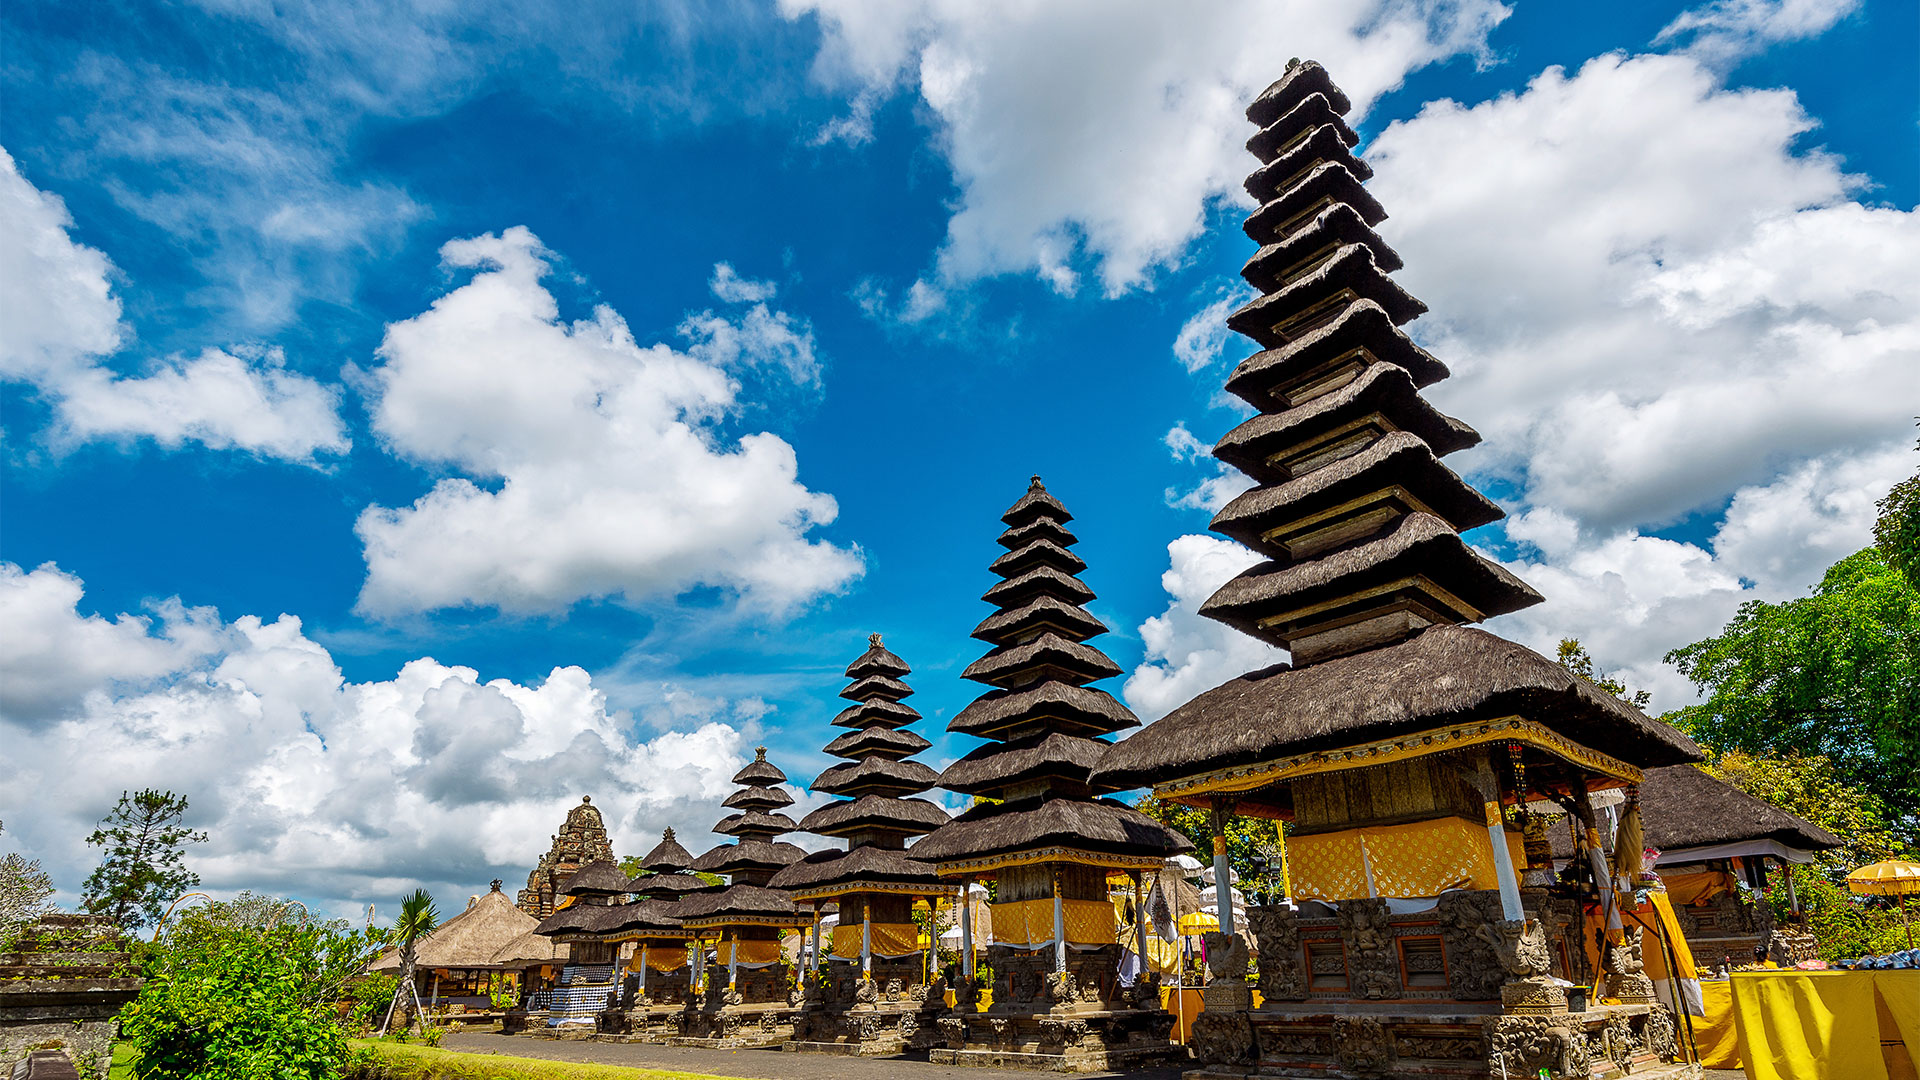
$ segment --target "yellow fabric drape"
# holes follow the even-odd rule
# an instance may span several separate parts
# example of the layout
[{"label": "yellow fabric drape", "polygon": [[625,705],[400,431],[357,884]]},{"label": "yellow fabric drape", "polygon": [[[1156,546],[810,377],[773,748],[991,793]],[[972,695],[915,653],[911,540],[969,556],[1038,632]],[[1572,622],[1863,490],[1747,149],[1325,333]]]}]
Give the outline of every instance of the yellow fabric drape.
[{"label": "yellow fabric drape", "polygon": [[[1672,974],[1679,979],[1699,979],[1689,946],[1675,917],[1668,895],[1655,891],[1649,894],[1649,900],[1658,919],[1657,928],[1644,915],[1636,914],[1647,927],[1647,934],[1643,937],[1656,937],[1664,930],[1665,945],[1671,948],[1677,970]],[[1653,975],[1649,964],[1649,978],[1663,977]],[[1665,950],[1655,949],[1663,954]],[[1643,953],[1647,950],[1643,944]],[[1666,967],[1663,960],[1661,967]]]},{"label": "yellow fabric drape", "polygon": [[1143,957],[1146,970],[1169,976],[1179,968],[1180,958],[1180,947],[1176,943],[1162,940],[1150,931],[1146,938],[1146,945],[1144,955],[1135,940],[1138,930],[1130,923],[1120,923],[1117,928],[1117,941],[1125,949]]},{"label": "yellow fabric drape", "polygon": [[782,960],[781,942],[777,941],[746,940],[742,941],[724,941],[718,944],[716,963],[723,966],[731,963],[733,953],[737,949],[739,962],[743,964],[767,964]]},{"label": "yellow fabric drape", "polygon": [[[687,965],[688,961],[688,950],[683,947],[671,947],[649,946],[646,952],[646,967],[654,971],[665,972],[675,971]],[[636,967],[640,960],[640,954],[636,952],[632,962]]]},{"label": "yellow fabric drape", "polygon": [[[1033,945],[1053,941],[1053,901],[1050,897],[1030,900],[994,903],[992,909],[994,942],[1015,945]],[[1075,944],[1102,945],[1117,943],[1115,909],[1109,901],[1062,899],[1063,919],[1067,941]]]},{"label": "yellow fabric drape", "polygon": [[[921,951],[919,927],[912,923],[892,924],[875,922],[871,927],[870,947],[875,956],[895,958]],[[858,960],[861,953],[861,924],[843,925],[833,927],[831,956],[845,960]]]},{"label": "yellow fabric drape", "polygon": [[1720,896],[1735,891],[1734,878],[1729,872],[1717,870],[1659,874],[1669,896],[1676,905],[1705,905]]},{"label": "yellow fabric drape", "polygon": [[1742,1069],[1737,1031],[1733,1015],[1733,1002],[1730,982],[1723,980],[1702,983],[1705,1016],[1694,1019],[1694,1033],[1700,1064],[1707,1069],[1737,1070]]},{"label": "yellow fabric drape", "polygon": [[[1365,827],[1293,837],[1288,840],[1291,883],[1296,897],[1331,901],[1372,896],[1403,898],[1434,896],[1450,888],[1482,890],[1498,888],[1490,841],[1484,825],[1458,818],[1449,817],[1389,826]],[[1509,829],[1503,833],[1515,868],[1525,865],[1522,839]]]},{"label": "yellow fabric drape", "polygon": [[1736,972],[1731,981],[1734,1017],[1740,1044],[1740,1055],[1750,1080],[1890,1080],[1896,1068],[1912,1078],[1913,1051],[1920,1036],[1920,971],[1778,971]]}]

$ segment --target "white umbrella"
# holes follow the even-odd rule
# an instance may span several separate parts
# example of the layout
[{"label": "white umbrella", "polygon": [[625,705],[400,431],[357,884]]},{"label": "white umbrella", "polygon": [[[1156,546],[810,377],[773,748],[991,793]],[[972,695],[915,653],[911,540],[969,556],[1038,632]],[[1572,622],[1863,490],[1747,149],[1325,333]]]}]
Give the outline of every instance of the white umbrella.
[{"label": "white umbrella", "polygon": [[[1203,881],[1209,884],[1209,888],[1214,882],[1214,872],[1211,866],[1204,868],[1200,876]],[[1228,871],[1230,884],[1237,884],[1240,879],[1240,875],[1229,866]]]},{"label": "white umbrella", "polygon": [[1181,854],[1167,860],[1167,866],[1177,869],[1182,877],[1192,877],[1202,872],[1203,865],[1199,860],[1189,855]]}]

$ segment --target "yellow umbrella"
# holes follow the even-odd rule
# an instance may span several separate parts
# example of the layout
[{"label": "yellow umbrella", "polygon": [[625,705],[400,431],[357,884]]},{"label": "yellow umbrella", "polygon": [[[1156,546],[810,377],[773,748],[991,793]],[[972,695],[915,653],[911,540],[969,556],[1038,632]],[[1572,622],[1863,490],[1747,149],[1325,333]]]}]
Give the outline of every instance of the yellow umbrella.
[{"label": "yellow umbrella", "polygon": [[1179,932],[1183,935],[1198,935],[1220,929],[1217,915],[1204,912],[1194,912],[1180,917],[1178,921]]},{"label": "yellow umbrella", "polygon": [[1905,930],[1909,948],[1913,948],[1913,940],[1904,905],[1904,895],[1920,893],[1920,863],[1891,860],[1875,863],[1852,871],[1847,878],[1848,888],[1855,893],[1895,896]]}]

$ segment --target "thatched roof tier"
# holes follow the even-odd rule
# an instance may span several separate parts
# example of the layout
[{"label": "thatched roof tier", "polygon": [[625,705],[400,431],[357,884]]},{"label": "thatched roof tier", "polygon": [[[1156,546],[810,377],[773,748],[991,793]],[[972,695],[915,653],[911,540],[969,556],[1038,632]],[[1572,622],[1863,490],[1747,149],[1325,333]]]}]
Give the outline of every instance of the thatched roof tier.
[{"label": "thatched roof tier", "polygon": [[749,810],[769,810],[793,804],[793,796],[783,788],[759,785],[750,785],[734,791],[722,803],[723,808]]},{"label": "thatched roof tier", "polygon": [[674,934],[682,930],[676,903],[654,900],[643,900],[620,905],[575,905],[558,911],[541,922],[535,932],[543,936],[564,940],[597,940],[625,934]]},{"label": "thatched roof tier", "polygon": [[1502,519],[1505,512],[1440,462],[1425,442],[1410,433],[1396,430],[1358,453],[1283,483],[1251,489],[1232,500],[1214,516],[1210,527],[1284,564],[1307,558],[1418,511],[1440,515],[1454,530],[1463,531]]},{"label": "thatched roof tier", "polygon": [[941,881],[932,864],[910,857],[907,852],[863,845],[847,850],[831,850],[816,852],[780,871],[769,883],[771,887],[783,889],[800,900],[874,891],[944,896],[951,893],[953,887]]},{"label": "thatched roof tier", "polygon": [[597,860],[584,866],[568,878],[562,893],[569,896],[609,896],[622,895],[628,891],[629,878],[610,861]]},{"label": "thatched roof tier", "polygon": [[1311,95],[1318,94],[1328,100],[1331,110],[1343,115],[1352,109],[1350,100],[1334,82],[1321,64],[1312,60],[1295,60],[1290,62],[1283,76],[1272,83],[1251,102],[1245,112],[1247,119],[1260,126],[1268,125],[1293,109]]},{"label": "thatched roof tier", "polygon": [[1000,645],[1026,640],[1040,633],[1052,633],[1073,641],[1082,641],[1106,632],[1107,628],[1101,621],[1078,606],[1049,596],[1039,596],[1023,605],[998,612],[982,621],[972,632],[971,637]]},{"label": "thatched roof tier", "polygon": [[[519,941],[536,928],[540,921],[520,910],[495,881],[493,889],[474,900],[471,905],[416,941],[416,963],[422,969],[493,969],[517,966],[518,955],[502,955],[507,946],[520,942],[519,951],[538,954],[541,946]],[[388,949],[369,966],[373,970],[398,970],[400,966],[399,949]],[[551,943],[543,943],[548,957],[552,955]]]},{"label": "thatched roof tier", "polygon": [[1390,273],[1403,267],[1403,260],[1361,217],[1353,207],[1343,203],[1336,203],[1322,209],[1304,224],[1280,239],[1262,246],[1242,268],[1242,277],[1264,293],[1274,293],[1303,276],[1321,260],[1347,245],[1359,245],[1372,252],[1378,269]]},{"label": "thatched roof tier", "polygon": [[1263,127],[1247,140],[1245,147],[1263,162],[1274,158],[1303,134],[1322,126],[1332,126],[1345,144],[1351,147],[1359,143],[1359,136],[1345,121],[1340,110],[1336,110],[1326,95],[1315,93],[1303,98],[1293,107]]},{"label": "thatched roof tier", "polygon": [[1243,186],[1256,203],[1265,203],[1274,199],[1286,190],[1310,168],[1322,161],[1338,163],[1363,182],[1370,179],[1374,172],[1366,162],[1354,154],[1336,126],[1325,124],[1313,129],[1303,138],[1289,144],[1272,160],[1263,165],[1245,179]]},{"label": "thatched roof tier", "polygon": [[695,871],[716,874],[732,874],[742,870],[767,870],[782,867],[804,856],[804,850],[790,843],[759,840],[741,840],[735,843],[719,845],[695,859],[690,868]]},{"label": "thatched roof tier", "polygon": [[784,814],[750,810],[725,817],[713,827],[713,831],[723,835],[766,838],[796,829],[796,822]]},{"label": "thatched roof tier", "polygon": [[1003,514],[1000,520],[1011,528],[1024,527],[1043,517],[1061,525],[1074,519],[1061,502],[1048,493],[1037,475],[1032,477],[1028,491]]},{"label": "thatched roof tier", "polygon": [[857,701],[882,700],[896,701],[912,695],[913,691],[910,686],[896,678],[871,674],[852,683],[841,691],[839,697]]},{"label": "thatched roof tier", "polygon": [[1028,850],[1062,846],[1121,856],[1164,858],[1192,849],[1192,841],[1141,813],[1114,800],[1046,797],[975,805],[936,832],[918,841],[910,851],[915,858],[940,864]]},{"label": "thatched roof tier", "polygon": [[1122,668],[1097,649],[1050,632],[1020,643],[995,649],[962,671],[962,678],[1003,687],[1016,687],[1043,680],[1055,680],[1077,686],[1122,674]]},{"label": "thatched roof tier", "polygon": [[1278,291],[1256,297],[1228,316],[1229,327],[1268,348],[1281,346],[1329,320],[1354,299],[1370,300],[1379,305],[1397,326],[1424,314],[1427,306],[1400,287],[1377,265],[1373,251],[1363,244],[1349,242],[1288,280]]},{"label": "thatched roof tier", "polygon": [[[1418,394],[1404,369],[1382,364],[1368,367],[1350,383],[1282,413],[1256,415],[1223,436],[1214,446],[1213,455],[1265,483],[1281,482],[1363,448],[1369,441],[1361,436],[1381,437],[1395,430],[1409,431],[1424,440],[1438,457],[1477,444],[1480,436],[1472,428],[1437,411]],[[1329,447],[1324,435],[1336,429],[1352,432],[1350,437]]]},{"label": "thatched roof tier", "polygon": [[756,751],[756,759],[733,776],[732,782],[736,784],[749,785],[772,785],[786,782],[788,778],[785,773],[766,759],[766,747],[758,747]]},{"label": "thatched roof tier", "polygon": [[684,929],[678,914],[678,902],[659,900],[643,900],[606,909],[617,914],[609,919],[609,928],[602,933],[619,936],[672,935],[682,933]]},{"label": "thatched roof tier", "polygon": [[902,659],[884,647],[879,634],[872,634],[869,639],[869,649],[846,668],[845,674],[848,678],[857,680],[870,675],[876,675],[900,678],[912,672],[910,666]]},{"label": "thatched roof tier", "polygon": [[1699,760],[1702,752],[1689,738],[1533,651],[1473,627],[1438,625],[1400,643],[1297,668],[1280,665],[1237,678],[1204,693],[1109,750],[1090,778],[1099,790],[1125,790],[1216,771],[1483,720],[1520,716],[1574,741],[1643,768]]},{"label": "thatched roof tier", "polygon": [[492,955],[488,964],[479,967],[506,970],[523,970],[530,967],[548,964],[565,964],[570,954],[569,947],[537,932],[538,921],[529,916],[531,923],[524,932],[504,943]]},{"label": "thatched roof tier", "polygon": [[990,571],[1004,578],[1017,577],[1040,566],[1047,566],[1068,575],[1074,575],[1086,570],[1086,564],[1075,554],[1047,539],[1037,539],[1027,544],[1009,551],[989,565]]},{"label": "thatched roof tier", "polygon": [[669,873],[686,870],[694,859],[689,851],[677,842],[672,827],[668,826],[663,831],[662,840],[642,858],[641,864],[642,868],[659,873]]},{"label": "thatched roof tier", "polygon": [[1243,223],[1243,233],[1261,245],[1283,240],[1328,204],[1337,203],[1351,205],[1369,227],[1386,219],[1385,210],[1361,184],[1361,180],[1339,163],[1328,161],[1313,166],[1278,194],[1255,210]]},{"label": "thatched roof tier", "polygon": [[870,756],[859,761],[833,766],[821,772],[811,786],[814,791],[838,795],[855,796],[868,793],[910,795],[926,791],[938,783],[938,774],[920,762]]},{"label": "thatched roof tier", "polygon": [[833,756],[855,760],[871,756],[896,759],[906,758],[930,748],[931,742],[913,732],[877,726],[850,732],[834,739],[823,748],[823,752]]},{"label": "thatched roof tier", "polygon": [[988,795],[1015,785],[1043,779],[1053,779],[1084,786],[1092,769],[1100,760],[1110,744],[1103,741],[1057,733],[1046,733],[1008,742],[984,744],[947,767],[940,775],[940,786],[963,794]]},{"label": "thatched roof tier", "polygon": [[710,888],[706,882],[690,874],[671,872],[662,872],[636,877],[630,883],[629,892],[636,895],[660,899],[676,898],[684,894]]},{"label": "thatched roof tier", "polygon": [[860,833],[888,832],[904,837],[923,834],[937,828],[948,820],[947,812],[928,800],[871,793],[855,799],[837,800],[811,812],[801,821],[800,829],[818,835],[843,838]]},{"label": "thatched roof tier", "polygon": [[1048,518],[1038,518],[1026,524],[1005,530],[997,539],[997,543],[1008,549],[1020,548],[1037,539],[1044,539],[1065,549],[1076,545],[1079,538],[1058,521]]},{"label": "thatched roof tier", "polygon": [[1039,730],[1056,730],[1085,735],[1101,735],[1140,725],[1136,716],[1104,690],[1052,682],[1025,689],[990,691],[960,711],[948,725],[948,732],[992,738],[1010,739]]},{"label": "thatched roof tier", "polygon": [[1241,362],[1229,377],[1224,388],[1262,411],[1282,411],[1345,384],[1366,367],[1379,362],[1404,369],[1415,387],[1424,387],[1449,376],[1446,366],[1412,342],[1377,303],[1359,299],[1343,308],[1333,320],[1279,347],[1259,352]]},{"label": "thatched roof tier", "polygon": [[747,884],[736,884],[721,890],[689,897],[678,904],[678,914],[684,925],[691,929],[726,925],[730,923],[751,923],[786,920],[785,925],[806,925],[811,919],[800,913],[786,893],[772,888]]},{"label": "thatched roof tier", "polygon": [[864,728],[870,726],[902,727],[921,719],[921,714],[911,706],[899,702],[876,699],[857,703],[839,713],[831,722],[835,726]]},{"label": "thatched roof tier", "polygon": [[1787,847],[1806,851],[1836,848],[1845,843],[1839,837],[1789,812],[1762,801],[1690,764],[1648,770],[1639,788],[1645,843],[1668,854],[1681,850],[1757,840],[1773,840]]},{"label": "thatched roof tier", "polygon": [[1096,599],[1094,592],[1076,578],[1047,566],[1041,566],[1015,577],[1001,581],[987,590],[982,599],[1003,608],[1019,606],[1034,598],[1048,596],[1076,604],[1084,604]]}]

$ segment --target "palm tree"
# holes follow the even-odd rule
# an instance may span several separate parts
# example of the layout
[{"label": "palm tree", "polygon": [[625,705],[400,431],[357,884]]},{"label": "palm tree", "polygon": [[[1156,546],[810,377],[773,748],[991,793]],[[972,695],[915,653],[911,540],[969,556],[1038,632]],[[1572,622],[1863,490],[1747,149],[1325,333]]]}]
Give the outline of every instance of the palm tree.
[{"label": "palm tree", "polygon": [[437,909],[431,896],[423,889],[417,889],[403,900],[392,931],[400,942],[401,958],[401,970],[387,1018],[382,1028],[383,1035],[390,1024],[395,1008],[408,998],[418,999],[411,989],[415,973],[417,941],[437,928],[439,921]]}]

